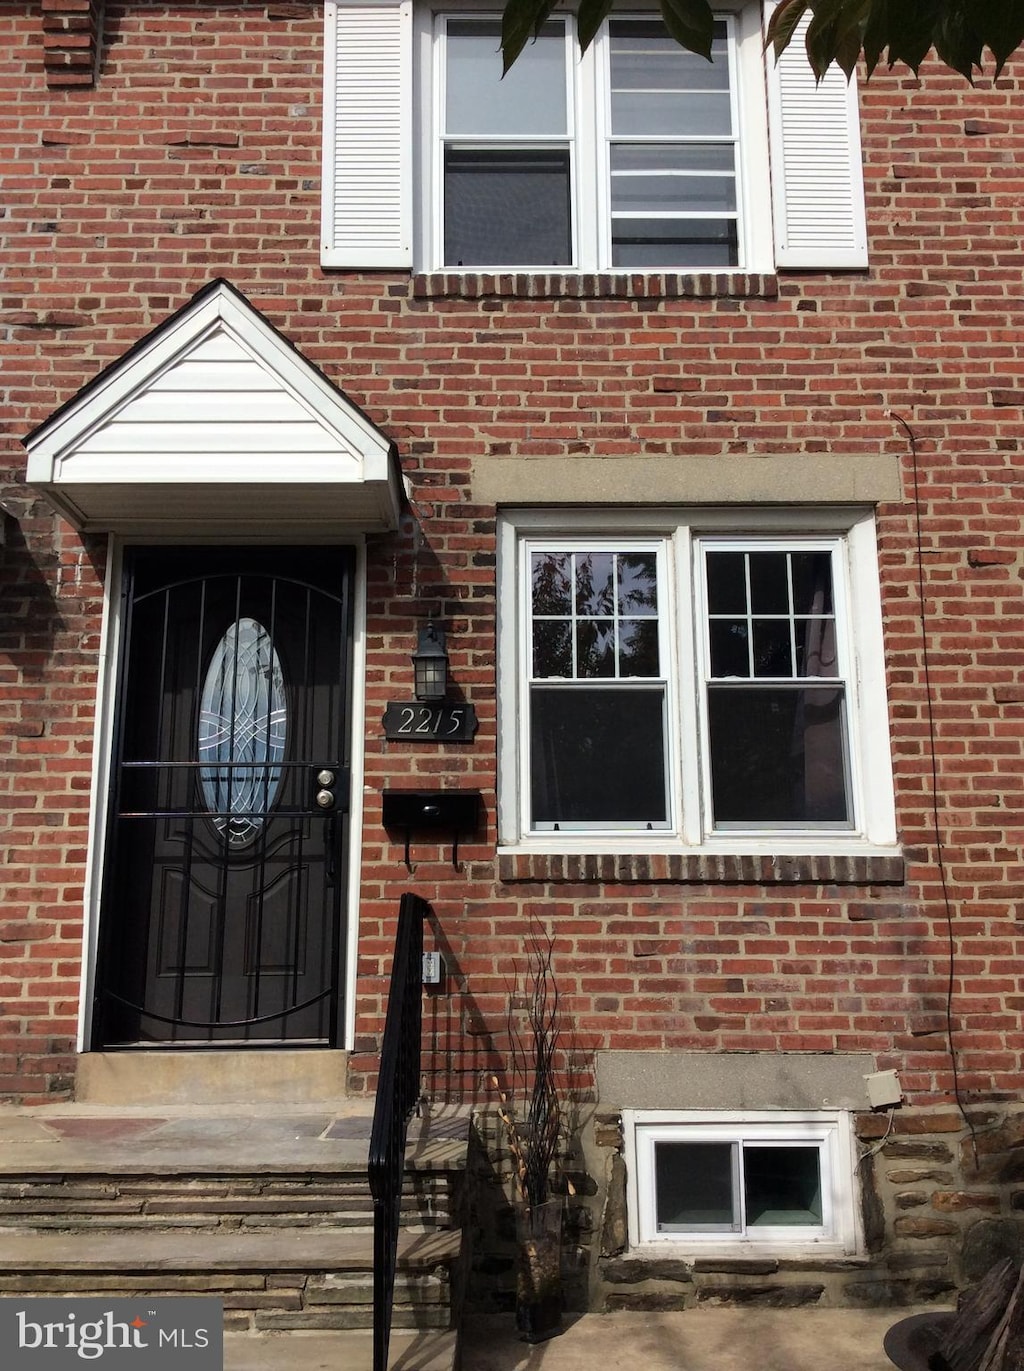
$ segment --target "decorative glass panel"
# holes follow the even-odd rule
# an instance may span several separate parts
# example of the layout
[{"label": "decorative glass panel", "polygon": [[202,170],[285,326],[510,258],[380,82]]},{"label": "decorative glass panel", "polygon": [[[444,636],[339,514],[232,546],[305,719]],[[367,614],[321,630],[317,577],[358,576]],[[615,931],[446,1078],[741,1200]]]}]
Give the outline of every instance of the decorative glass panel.
[{"label": "decorative glass panel", "polygon": [[255,619],[242,617],[228,629],[215,647],[202,690],[198,733],[201,791],[214,824],[232,846],[245,845],[259,832],[279,789],[286,740],[287,712],[281,665],[268,631]]}]

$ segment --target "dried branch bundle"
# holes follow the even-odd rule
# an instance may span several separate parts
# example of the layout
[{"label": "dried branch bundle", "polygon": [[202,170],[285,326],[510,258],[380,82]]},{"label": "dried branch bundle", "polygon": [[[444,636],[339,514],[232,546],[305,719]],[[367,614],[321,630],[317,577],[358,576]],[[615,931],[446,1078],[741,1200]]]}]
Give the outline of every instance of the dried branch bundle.
[{"label": "dried branch bundle", "polygon": [[514,1165],[516,1187],[523,1202],[534,1207],[551,1197],[552,1172],[557,1160],[564,1116],[556,1081],[556,1056],[560,1041],[559,991],[552,964],[555,939],[533,926],[527,944],[527,960],[522,970],[517,966],[514,983],[510,990],[507,1019],[510,1048],[509,1089],[503,1090],[497,1078],[492,1078],[500,1100],[499,1114],[504,1125]]}]

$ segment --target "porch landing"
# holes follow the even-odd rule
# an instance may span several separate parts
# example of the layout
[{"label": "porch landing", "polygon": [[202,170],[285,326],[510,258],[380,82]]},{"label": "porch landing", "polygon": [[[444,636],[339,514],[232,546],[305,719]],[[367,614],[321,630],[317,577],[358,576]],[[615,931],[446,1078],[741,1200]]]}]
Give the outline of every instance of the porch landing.
[{"label": "porch landing", "polygon": [[[272,1104],[123,1106],[73,1103],[21,1108],[0,1107],[0,1178],[15,1172],[81,1174],[124,1169],[138,1173],[216,1172],[222,1174],[278,1173],[298,1168],[311,1173],[360,1172],[366,1168],[373,1100],[341,1100],[333,1107]],[[406,1159],[417,1171],[463,1168],[470,1114],[463,1108],[436,1108],[410,1122]]]}]

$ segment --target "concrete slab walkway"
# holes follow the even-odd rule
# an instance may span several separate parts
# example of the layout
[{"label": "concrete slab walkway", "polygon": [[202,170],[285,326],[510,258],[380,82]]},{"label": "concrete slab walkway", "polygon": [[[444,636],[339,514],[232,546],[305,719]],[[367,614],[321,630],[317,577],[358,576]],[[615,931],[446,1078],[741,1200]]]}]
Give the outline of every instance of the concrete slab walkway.
[{"label": "concrete slab walkway", "polygon": [[469,1317],[463,1327],[461,1371],[832,1371],[895,1371],[882,1345],[890,1327],[923,1309],[815,1309],[775,1310],[715,1307],[676,1312],[587,1314],[567,1317],[562,1334],[533,1348],[517,1340],[511,1317]]}]

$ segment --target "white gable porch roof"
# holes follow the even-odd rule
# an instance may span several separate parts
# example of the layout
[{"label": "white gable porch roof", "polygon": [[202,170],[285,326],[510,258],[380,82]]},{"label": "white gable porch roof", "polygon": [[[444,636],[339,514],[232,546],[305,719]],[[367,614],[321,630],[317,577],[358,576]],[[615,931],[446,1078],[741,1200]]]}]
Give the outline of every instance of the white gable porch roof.
[{"label": "white gable porch roof", "polygon": [[401,503],[401,476],[393,444],[350,400],[278,333],[241,294],[225,281],[214,281],[24,440],[28,453],[27,477],[79,530],[163,534],[318,532],[323,535],[392,529],[397,525]]}]

